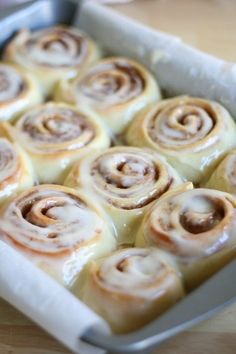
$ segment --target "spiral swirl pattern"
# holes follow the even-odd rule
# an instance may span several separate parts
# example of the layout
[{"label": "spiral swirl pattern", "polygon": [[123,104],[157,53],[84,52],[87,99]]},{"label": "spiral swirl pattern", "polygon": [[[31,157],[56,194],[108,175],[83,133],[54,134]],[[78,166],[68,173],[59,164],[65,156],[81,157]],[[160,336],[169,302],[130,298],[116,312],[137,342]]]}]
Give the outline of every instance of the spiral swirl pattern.
[{"label": "spiral swirl pattern", "polygon": [[88,111],[74,108],[61,103],[47,103],[28,112],[17,121],[15,128],[16,138],[29,154],[32,160],[40,183],[53,183],[62,184],[64,180],[68,170],[74,162],[78,160],[87,152],[97,148],[105,148],[109,146],[110,140],[104,128],[95,115]]},{"label": "spiral swirl pattern", "polygon": [[49,103],[27,113],[17,122],[16,127],[19,134],[22,135],[22,140],[26,140],[29,146],[33,151],[37,151],[43,153],[50,153],[80,149],[90,144],[95,136],[96,128],[88,117],[74,109],[66,106]]},{"label": "spiral swirl pattern", "polygon": [[148,147],[164,155],[174,168],[186,179],[198,184],[207,179],[224,153],[236,145],[235,140],[236,126],[231,116],[222,106],[215,102],[202,99],[184,96],[166,100],[159,103],[142,111],[132,123],[128,129],[126,136],[126,140],[129,145],[144,147]]},{"label": "spiral swirl pattern", "polygon": [[8,66],[9,65],[0,64],[0,104],[5,103],[9,101],[17,99],[23,92],[26,89],[27,85],[20,73],[12,67]]},{"label": "spiral swirl pattern", "polygon": [[[207,145],[214,144],[219,137],[214,134],[214,130],[224,127],[219,116],[217,107],[205,100],[188,98],[183,98],[179,100],[172,99],[164,105],[160,105],[150,119],[148,123],[148,134],[155,143],[166,149],[186,149],[190,148],[196,151],[206,148]],[[202,144],[198,144],[200,140]]]},{"label": "spiral swirl pattern", "polygon": [[45,97],[51,96],[57,82],[62,79],[71,79],[82,73],[84,69],[94,62],[100,57],[100,53],[99,49],[93,40],[83,32],[74,27],[62,26],[57,26],[32,32],[27,29],[21,29],[5,48],[4,53],[4,58],[24,68],[36,77],[40,86],[42,93]]},{"label": "spiral swirl pattern", "polygon": [[142,94],[146,85],[145,78],[141,70],[133,63],[124,58],[114,58],[99,63],[88,71],[87,75],[84,76],[82,80],[77,83],[76,90],[90,99],[102,105],[115,105],[127,102]]},{"label": "spiral swirl pattern", "polygon": [[122,133],[129,123],[142,108],[160,99],[161,94],[158,85],[154,78],[148,70],[140,64],[128,58],[122,57],[112,57],[104,59],[90,67],[81,75],[79,75],[75,78],[61,80],[55,91],[54,97],[57,102],[63,101],[78,105],[84,104],[99,115],[99,116],[113,133],[118,134]]},{"label": "spiral swirl pattern", "polygon": [[[182,183],[181,179],[169,165],[161,157],[144,150],[128,147],[114,147],[100,153],[91,157],[92,161],[90,167],[91,185],[97,192],[101,196],[110,204],[118,208],[129,210],[144,207],[159,197],[174,186]],[[82,164],[78,164],[78,168],[73,171],[73,179],[80,179],[86,186],[86,176],[80,176],[79,170]]]},{"label": "spiral swirl pattern", "polygon": [[32,188],[22,194],[7,206],[1,218],[1,227],[10,239],[17,244],[27,249],[41,254],[56,255],[74,251],[75,249],[96,241],[101,237],[104,225],[103,221],[91,205],[71,189],[55,185],[40,185]]},{"label": "spiral swirl pattern", "polygon": [[[180,279],[174,266],[168,257],[159,251],[154,249],[148,249],[130,248],[118,251],[112,254],[104,260],[98,265],[93,266],[87,280],[85,287],[83,300],[108,321],[114,331],[120,333],[127,332],[139,328],[159,315],[169,307],[183,297],[183,289]],[[119,309],[119,316],[116,316],[116,309]]]},{"label": "spiral swirl pattern", "polygon": [[236,222],[235,223],[236,208],[236,203],[233,197],[230,195],[219,191],[207,189],[195,189],[181,193],[181,192],[171,194],[159,200],[145,219],[143,231],[145,240],[149,243],[154,244],[171,252],[182,257],[200,257],[213,254],[220,250],[226,245],[230,244],[232,236],[235,232]]},{"label": "spiral swirl pattern", "polygon": [[161,258],[159,253],[152,249],[147,249],[131,248],[130,249],[126,249],[117,252],[108,257],[102,264],[96,274],[96,277],[102,286],[118,293],[129,293],[145,297],[156,294],[158,288],[163,286],[167,281],[168,274],[173,272],[166,262]]},{"label": "spiral swirl pattern", "polygon": [[182,187],[183,181],[171,166],[160,156],[148,150],[122,146],[117,146],[96,153],[92,152],[83,157],[72,169],[65,181],[65,185],[79,190],[81,189],[92,195],[94,199],[103,206],[106,212],[111,219],[114,225],[119,243],[124,244],[133,244],[137,228],[144,212],[152,202],[169,190],[178,186]]},{"label": "spiral swirl pattern", "polygon": [[66,27],[53,27],[32,33],[28,33],[24,41],[19,48],[18,54],[27,59],[29,65],[36,64],[48,67],[54,67],[63,68],[80,65],[85,60],[88,55],[89,48],[88,47],[87,36],[74,28]]}]

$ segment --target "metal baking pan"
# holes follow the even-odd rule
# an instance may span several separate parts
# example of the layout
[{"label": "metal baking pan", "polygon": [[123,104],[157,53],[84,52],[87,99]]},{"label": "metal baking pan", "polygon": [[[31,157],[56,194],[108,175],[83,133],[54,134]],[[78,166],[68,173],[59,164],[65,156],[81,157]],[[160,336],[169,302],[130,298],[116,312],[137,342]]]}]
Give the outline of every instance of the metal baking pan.
[{"label": "metal baking pan", "polygon": [[[236,261],[234,261],[216,274],[164,314],[142,329],[127,335],[106,335],[100,332],[99,328],[92,327],[85,331],[78,339],[113,353],[148,353],[162,342],[182,331],[213,315],[227,305],[236,301],[236,282],[231,280],[235,278],[236,268]],[[41,0],[29,2],[26,4],[12,7],[0,12],[0,24],[1,28],[0,37],[0,47],[3,47],[6,41],[18,30],[23,27],[34,29],[51,26],[59,23],[72,24],[75,13],[78,11],[83,1],[61,0]]]},{"label": "metal baking pan", "polygon": [[41,0],[39,1],[31,1],[24,4],[12,6],[4,10],[0,10],[0,24],[1,28],[0,35],[0,47],[3,47],[6,41],[13,36],[15,32],[21,28],[26,28],[35,29],[52,26],[56,24],[70,24],[73,22],[73,18],[77,10],[82,2],[81,0],[74,1],[70,0]]}]

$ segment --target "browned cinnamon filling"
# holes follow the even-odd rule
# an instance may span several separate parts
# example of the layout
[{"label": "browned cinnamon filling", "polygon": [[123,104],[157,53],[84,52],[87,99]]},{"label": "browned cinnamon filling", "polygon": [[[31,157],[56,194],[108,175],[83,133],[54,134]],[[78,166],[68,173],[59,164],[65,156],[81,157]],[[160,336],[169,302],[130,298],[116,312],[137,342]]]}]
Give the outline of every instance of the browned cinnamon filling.
[{"label": "browned cinnamon filling", "polygon": [[[131,65],[124,60],[118,60],[111,62],[103,63],[98,65],[93,69],[90,72],[81,82],[79,82],[77,87],[78,91],[82,91],[86,96],[99,101],[107,101],[114,95],[118,95],[117,99],[113,101],[118,103],[118,98],[122,101],[126,102],[141,94],[145,90],[146,82],[140,70]],[[125,91],[122,87],[126,87]]]},{"label": "browned cinnamon filling", "polygon": [[139,83],[140,87],[142,91],[145,89],[146,83],[141,72],[136,68],[128,63],[124,61],[116,61],[114,65],[116,69],[124,72],[130,77],[131,91],[137,84],[137,80]]},{"label": "browned cinnamon filling", "polygon": [[[148,134],[153,141],[158,144],[164,146],[166,145],[168,148],[168,142],[175,142],[176,146],[178,146],[178,142],[181,142],[181,145],[185,146],[199,133],[201,132],[204,127],[204,120],[201,114],[200,110],[204,110],[205,115],[211,122],[211,127],[206,131],[204,136],[199,139],[200,140],[212,132],[215,127],[217,120],[216,114],[212,108],[201,103],[199,106],[194,102],[189,101],[185,103],[180,103],[178,107],[167,103],[166,106],[162,107],[155,112],[149,121],[147,126],[147,130]],[[195,123],[193,128],[191,122]],[[186,143],[182,143],[186,140]]]},{"label": "browned cinnamon filling", "polygon": [[[49,225],[45,224],[45,220],[40,220],[40,215],[45,216],[53,220],[58,219],[51,213],[51,209],[55,207],[62,207],[66,206],[66,202],[61,199],[58,200],[53,197],[50,200],[50,196],[46,196],[45,201],[42,196],[35,197],[33,192],[22,199],[18,201],[17,206],[21,212],[23,218],[33,225],[41,227],[46,227]],[[70,199],[73,204],[79,208],[83,207],[84,208],[86,207],[86,203],[76,196],[68,193],[65,197]],[[36,210],[36,213],[33,209],[38,202],[40,204]],[[54,237],[50,236],[50,238],[54,238],[58,236],[55,233]]]},{"label": "browned cinnamon filling", "polygon": [[223,205],[216,201],[211,200],[207,200],[212,204],[212,210],[204,211],[200,212],[202,211],[187,210],[182,213],[180,217],[180,222],[184,229],[193,234],[197,234],[206,232],[211,230],[215,228],[222,220],[225,216],[225,211]]},{"label": "browned cinnamon filling", "polygon": [[25,117],[22,127],[23,132],[25,133],[35,141],[55,144],[58,143],[69,142],[74,139],[78,138],[84,135],[85,139],[80,142],[83,145],[79,146],[75,146],[74,148],[82,147],[90,143],[93,139],[95,135],[94,128],[92,124],[86,117],[79,113],[75,111],[69,109],[59,108],[55,109],[55,113],[51,112],[48,112],[47,108],[39,110],[33,117],[29,112],[29,115]]},{"label": "browned cinnamon filling", "polygon": [[[88,45],[87,41],[85,37],[81,35],[73,33],[70,29],[62,28],[53,28],[45,31],[35,32],[25,43],[25,47],[29,53],[35,47],[45,53],[45,59],[39,58],[35,58],[35,62],[43,66],[52,67],[68,67],[76,65],[82,63],[87,55],[88,51]],[[72,63],[58,63],[56,62],[52,63],[47,60],[47,53],[55,53],[53,54],[67,53],[71,58]]]},{"label": "browned cinnamon filling", "polygon": [[121,272],[123,272],[125,270],[127,261],[127,258],[124,259],[120,262],[118,263],[116,267],[118,271],[119,270]]},{"label": "browned cinnamon filling", "polygon": [[[161,167],[151,159],[148,154],[143,156],[133,152],[119,151],[112,153],[105,153],[101,155],[95,160],[93,161],[90,172],[94,181],[94,185],[107,201],[110,204],[120,209],[130,210],[144,207],[159,197],[170,188],[174,180],[165,171],[164,176]],[[161,182],[158,184],[159,178]]]}]

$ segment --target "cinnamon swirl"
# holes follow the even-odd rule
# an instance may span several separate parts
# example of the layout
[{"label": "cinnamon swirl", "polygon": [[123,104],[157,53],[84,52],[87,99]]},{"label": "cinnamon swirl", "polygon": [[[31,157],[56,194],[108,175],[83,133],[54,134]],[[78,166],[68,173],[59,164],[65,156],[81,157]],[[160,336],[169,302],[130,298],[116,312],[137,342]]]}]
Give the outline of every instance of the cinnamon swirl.
[{"label": "cinnamon swirl", "polygon": [[97,264],[95,262],[91,265],[89,274],[85,285],[82,300],[100,315],[107,320],[114,332],[123,333],[132,331],[139,328],[155,318],[183,297],[184,292],[178,272],[174,264],[169,257],[160,251],[153,249],[148,249],[130,248],[116,252]]},{"label": "cinnamon swirl", "polygon": [[55,100],[62,101],[80,105],[84,103],[97,112],[112,131],[117,134],[123,132],[130,121],[134,118],[135,114],[150,103],[160,99],[160,90],[153,76],[140,64],[128,58],[117,57],[113,57],[102,60],[87,70],[84,75],[71,80],[70,79],[61,81],[55,92]]},{"label": "cinnamon swirl", "polygon": [[182,269],[187,288],[191,289],[199,284],[209,276],[219,269],[236,256],[236,199],[231,195],[220,191],[208,189],[194,189],[183,192],[177,191],[171,192],[167,195],[159,199],[145,216],[136,240],[136,246],[155,246],[169,252],[176,257]]},{"label": "cinnamon swirl", "polygon": [[0,220],[1,230],[3,231],[5,240],[20,251],[35,263],[65,285],[71,287],[88,260],[103,256],[115,248],[115,240],[110,230],[103,217],[101,210],[97,207],[86,197],[82,193],[78,193],[69,188],[56,185],[40,185],[30,189],[23,193],[13,200],[1,211]]},{"label": "cinnamon swirl", "polygon": [[65,185],[78,189],[86,190],[89,193],[101,203],[114,222],[118,237],[120,243],[133,243],[135,235],[135,231],[138,226],[144,212],[151,203],[169,190],[178,186],[182,187],[183,181],[170,165],[160,156],[147,150],[142,150],[138,148],[120,146],[93,153],[88,154],[77,163],[73,167],[65,181]]},{"label": "cinnamon swirl", "polygon": [[32,110],[25,114],[18,120],[15,126],[15,136],[28,153],[32,160],[40,183],[62,183],[69,168],[74,161],[77,160],[87,152],[92,149],[109,147],[110,140],[105,130],[100,122],[95,115],[87,111],[76,109],[65,104],[47,103]]},{"label": "cinnamon swirl", "polygon": [[152,148],[165,156],[170,163],[187,179],[197,183],[204,179],[208,178],[210,174],[222,156],[227,151],[236,145],[235,137],[236,135],[236,126],[232,118],[229,114],[220,104],[210,101],[198,98],[186,97],[178,97],[171,99],[165,100],[141,112],[133,122],[128,130],[126,138],[129,145]]},{"label": "cinnamon swirl", "polygon": [[40,82],[45,95],[50,94],[56,82],[61,79],[66,77],[71,78],[80,73],[89,65],[95,61],[100,56],[98,48],[94,41],[85,34],[76,28],[64,26],[58,26],[32,32],[26,28],[19,31],[6,48],[4,54],[5,59],[14,62],[28,70],[35,75]]}]

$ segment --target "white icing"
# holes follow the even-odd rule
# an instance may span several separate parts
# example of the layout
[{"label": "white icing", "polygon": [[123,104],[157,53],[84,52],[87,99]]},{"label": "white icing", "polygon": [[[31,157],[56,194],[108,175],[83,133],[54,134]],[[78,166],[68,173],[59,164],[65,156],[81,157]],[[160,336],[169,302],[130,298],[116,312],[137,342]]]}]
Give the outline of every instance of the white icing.
[{"label": "white icing", "polygon": [[[87,207],[80,198],[72,197],[69,190],[61,191],[56,187],[43,185],[29,190],[29,194],[14,200],[10,203],[1,219],[1,225],[4,231],[20,244],[33,251],[42,252],[48,254],[59,253],[66,250],[72,250],[77,247],[78,248],[85,243],[101,236],[104,225],[103,221],[95,211],[91,207]],[[24,209],[26,205],[31,205],[30,209],[24,216]]]},{"label": "white icing", "polygon": [[[96,104],[99,104],[103,106],[111,106],[127,102],[137,97],[143,93],[143,79],[141,75],[145,75],[135,65],[130,62],[123,59],[112,59],[110,60],[106,60],[91,68],[82,79],[74,82],[75,88],[78,95],[81,94]],[[132,73],[128,73],[130,69]]]},{"label": "white icing", "polygon": [[[102,196],[108,200],[116,201],[118,205],[130,205],[134,208],[145,202],[154,195],[159,193],[162,194],[164,190],[171,188],[175,185],[181,184],[181,180],[178,175],[174,172],[168,164],[157,155],[136,148],[128,147],[117,147],[106,150],[99,154],[91,156],[92,160],[91,167],[91,171],[93,171],[91,183],[93,188],[95,187]],[[168,185],[172,179],[172,186]]]},{"label": "white icing", "polygon": [[106,287],[112,289],[117,292],[131,294],[144,297],[157,296],[158,293],[164,291],[165,287],[173,280],[170,270],[170,265],[161,252],[153,249],[144,249],[132,248],[130,249],[126,249],[117,252],[108,257],[101,265],[99,271],[99,278],[105,288]]},{"label": "white icing", "polygon": [[56,67],[60,68],[76,66],[82,63],[86,58],[88,50],[88,45],[86,36],[81,32],[67,28],[61,29],[53,28],[32,33],[29,38],[19,50],[19,52],[25,60],[34,65],[42,65],[50,67]]},{"label": "white icing", "polygon": [[80,149],[90,144],[96,134],[96,127],[92,120],[88,117],[74,109],[57,104],[50,103],[30,111],[19,119],[16,125],[17,133],[20,140],[26,149],[40,153],[51,153],[60,151],[64,151]]},{"label": "white icing", "polygon": [[181,105],[181,101],[177,106],[172,105],[171,103],[158,112],[157,116],[154,122],[154,127],[152,131],[153,136],[160,144],[169,148],[173,148],[175,146],[187,146],[194,143],[202,140],[209,134],[213,127],[213,118],[200,105],[196,99],[196,106],[191,102],[186,101],[185,104]]},{"label": "white icing", "polygon": [[[230,239],[235,231],[236,224],[235,220],[235,213],[234,204],[231,203],[230,196],[225,193],[219,191],[206,189],[196,189],[183,192],[179,192],[164,198],[155,204],[152,211],[145,221],[144,234],[147,241],[185,258],[200,257],[214,253],[229,243]],[[164,233],[170,242],[165,245],[159,235]],[[186,221],[190,226],[185,226],[181,217],[184,217]],[[224,227],[225,220],[228,221]],[[202,225],[202,229],[197,229]]]}]

